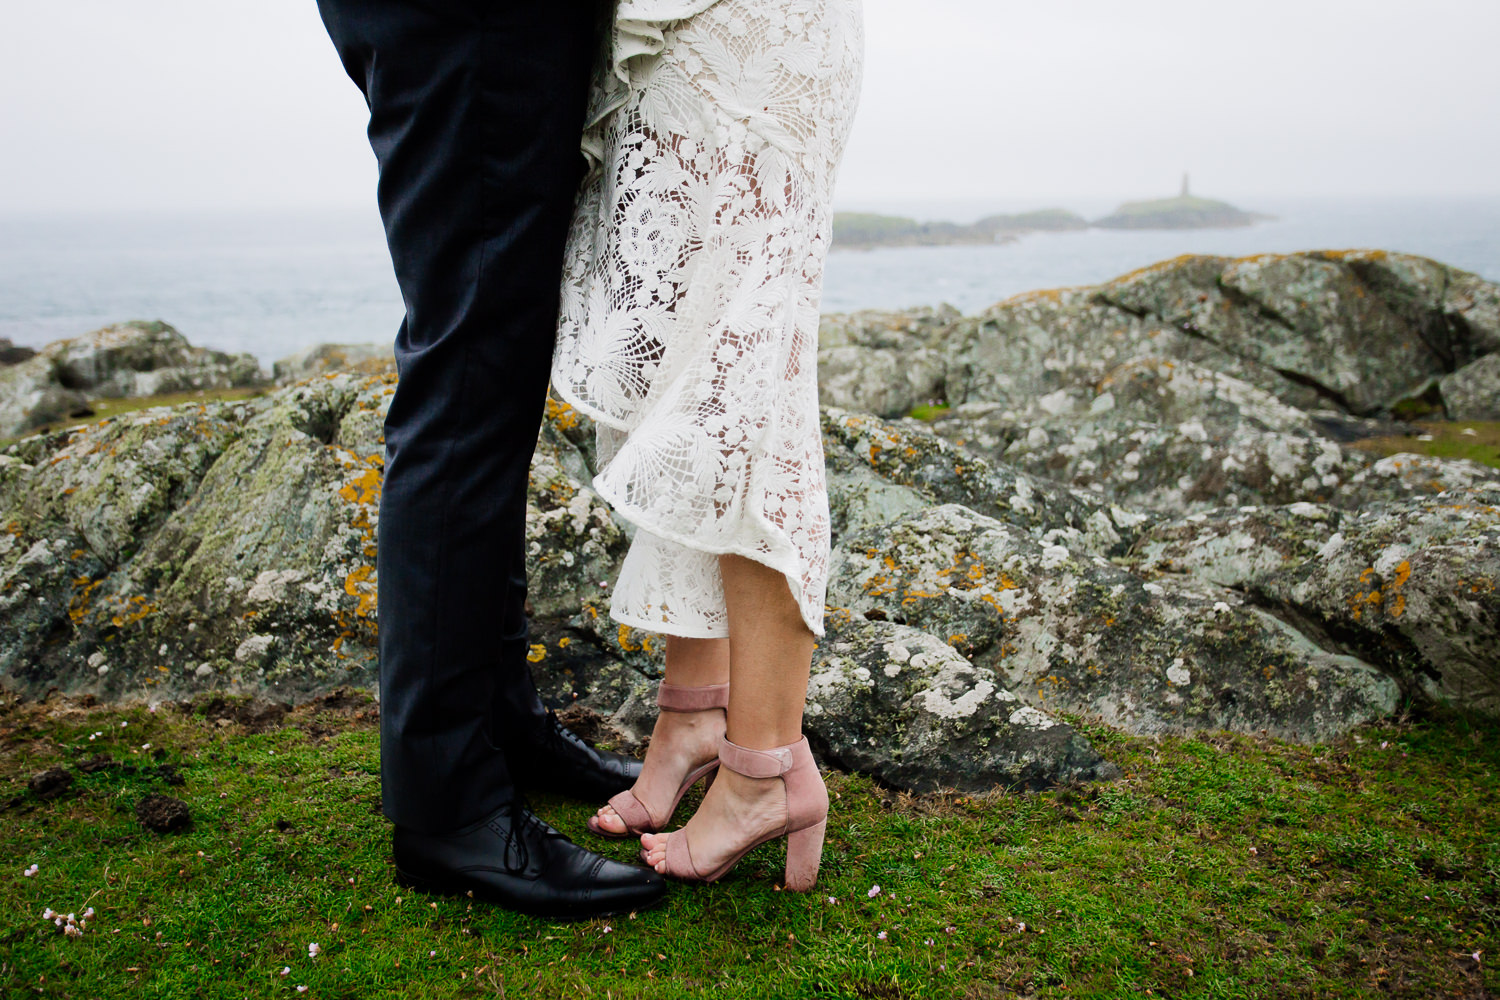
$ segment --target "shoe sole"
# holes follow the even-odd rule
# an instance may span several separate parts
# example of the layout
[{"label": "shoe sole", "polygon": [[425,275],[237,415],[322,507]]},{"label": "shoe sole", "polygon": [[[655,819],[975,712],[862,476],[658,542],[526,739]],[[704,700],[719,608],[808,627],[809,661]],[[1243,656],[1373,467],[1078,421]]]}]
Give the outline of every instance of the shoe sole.
[{"label": "shoe sole", "polygon": [[580,921],[611,917],[649,910],[661,904],[666,896],[665,890],[649,901],[639,905],[585,912],[530,906],[505,897],[500,894],[455,886],[414,875],[397,868],[395,877],[398,884],[424,894],[446,897],[465,897],[493,904],[513,912],[529,916],[557,921]]}]

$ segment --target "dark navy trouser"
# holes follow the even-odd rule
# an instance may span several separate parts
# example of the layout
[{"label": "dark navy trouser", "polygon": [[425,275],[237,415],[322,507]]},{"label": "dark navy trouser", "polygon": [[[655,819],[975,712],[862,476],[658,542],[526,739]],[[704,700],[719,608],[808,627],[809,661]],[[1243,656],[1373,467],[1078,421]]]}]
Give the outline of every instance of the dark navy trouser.
[{"label": "dark navy trouser", "polygon": [[537,436],[553,346],[564,243],[583,163],[579,142],[596,42],[597,0],[318,0],[320,13],[345,68],[370,106],[369,139],[379,165],[378,202],[406,312],[394,345],[400,379],[385,424],[386,460],[378,530],[382,790],[385,814],[399,826],[440,833],[473,822],[512,798],[512,779],[501,747],[526,740],[545,719],[526,659],[524,519],[527,472]]}]

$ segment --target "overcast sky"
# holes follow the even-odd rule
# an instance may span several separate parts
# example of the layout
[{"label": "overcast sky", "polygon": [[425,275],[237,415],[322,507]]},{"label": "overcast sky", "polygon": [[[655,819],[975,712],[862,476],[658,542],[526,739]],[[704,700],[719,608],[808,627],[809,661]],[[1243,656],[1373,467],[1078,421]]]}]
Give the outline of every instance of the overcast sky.
[{"label": "overcast sky", "polygon": [[[867,62],[859,116],[840,180],[840,204],[869,208],[943,199],[1019,207],[1171,194],[1187,168],[1199,193],[1244,199],[1310,195],[1500,195],[1500,4],[1493,0],[1264,0],[1221,5],[1200,0],[866,0]],[[0,44],[0,211],[340,206],[371,206],[375,166],[364,137],[364,104],[340,68],[311,0],[75,0],[8,5]]]}]

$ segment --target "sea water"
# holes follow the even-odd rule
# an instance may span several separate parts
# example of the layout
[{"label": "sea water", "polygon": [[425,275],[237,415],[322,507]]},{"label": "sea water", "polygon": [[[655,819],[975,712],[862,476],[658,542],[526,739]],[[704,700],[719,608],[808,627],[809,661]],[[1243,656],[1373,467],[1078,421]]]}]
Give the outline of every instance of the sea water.
[{"label": "sea water", "polygon": [[[321,342],[378,342],[392,339],[403,311],[374,207],[369,209],[188,215],[0,216],[0,336],[32,347],[126,319],[162,319],[180,329],[193,344],[254,353],[263,364]],[[1096,283],[1185,252],[1232,256],[1313,249],[1375,248],[1421,254],[1500,282],[1500,198],[1248,202],[1240,207],[1276,215],[1276,220],[1241,229],[1174,231],[1091,230],[1032,234],[1008,244],[836,251],[828,257],[823,302],[824,312],[948,303],[970,314],[1024,290]],[[927,219],[971,220],[985,213],[1040,206],[967,202],[846,206],[861,211],[881,210]],[[1109,206],[1083,206],[1086,215],[1103,214]]]}]

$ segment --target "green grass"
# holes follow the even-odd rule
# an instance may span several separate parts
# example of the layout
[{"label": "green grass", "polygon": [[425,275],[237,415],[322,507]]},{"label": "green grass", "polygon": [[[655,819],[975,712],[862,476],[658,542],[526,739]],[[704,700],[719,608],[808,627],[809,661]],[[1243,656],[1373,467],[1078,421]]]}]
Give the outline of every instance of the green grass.
[{"label": "green grass", "polygon": [[942,403],[920,404],[913,407],[908,416],[915,419],[925,421],[931,421],[950,410],[950,405],[944,402]]},{"label": "green grass", "polygon": [[[775,891],[779,848],[759,848],[717,887],[676,886],[664,907],[614,920],[555,925],[462,900],[430,900],[393,884],[386,823],[378,814],[378,737],[368,704],[347,699],[301,708],[264,732],[242,725],[234,708],[85,709],[55,700],[0,709],[0,996],[72,997],[971,997],[1483,997],[1500,988],[1495,940],[1500,917],[1500,724],[1449,720],[1379,726],[1327,745],[1304,747],[1234,736],[1154,740],[1089,730],[1102,752],[1123,769],[1121,780],[1039,794],[905,797],[856,776],[830,776],[833,806],[821,885],[809,896]],[[195,821],[188,831],[158,836],[137,825],[134,803],[153,790],[187,800]],[[632,848],[584,833],[588,805],[541,797],[538,811],[591,846],[625,860]],[[76,778],[64,796],[44,801],[26,788],[29,775],[58,765]],[[68,938],[40,917],[47,906],[64,913],[97,910],[82,938]],[[100,753],[126,766],[85,773],[76,765]],[[158,768],[174,765],[185,783],[169,787]]]},{"label": "green grass", "polygon": [[1404,452],[1448,459],[1466,459],[1494,467],[1500,468],[1500,422],[1464,421],[1431,421],[1417,424],[1421,436],[1391,436],[1366,439],[1356,442],[1351,446],[1389,456]]}]

